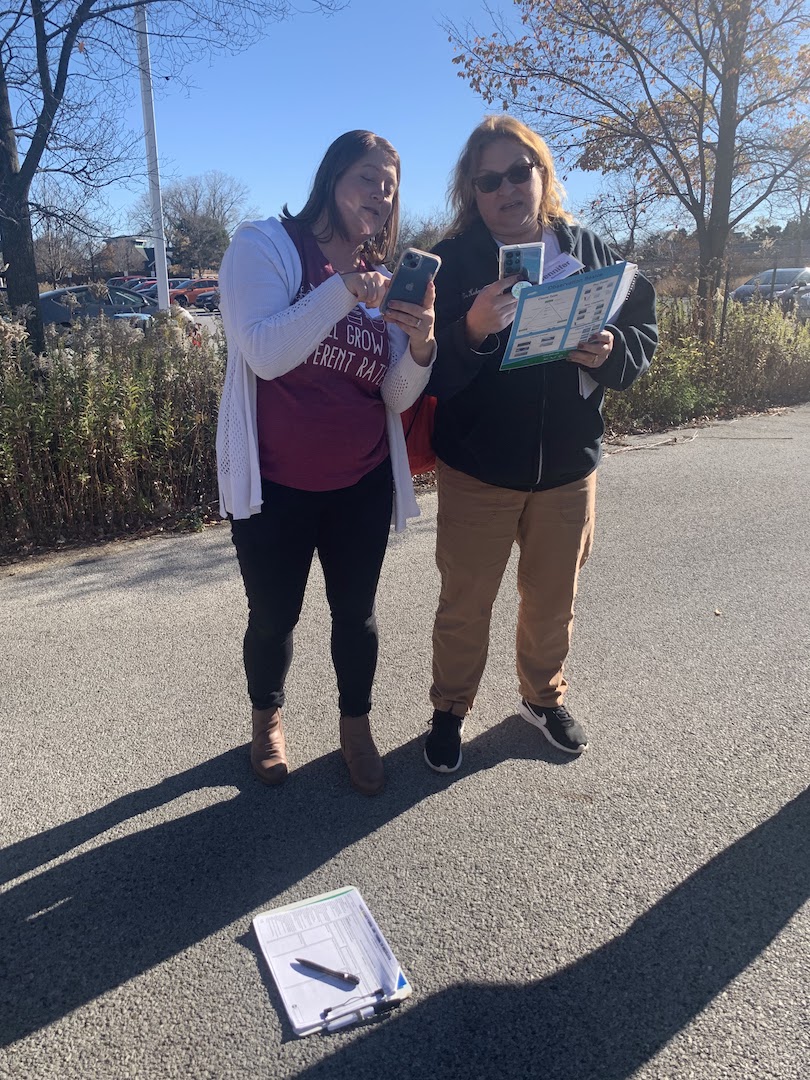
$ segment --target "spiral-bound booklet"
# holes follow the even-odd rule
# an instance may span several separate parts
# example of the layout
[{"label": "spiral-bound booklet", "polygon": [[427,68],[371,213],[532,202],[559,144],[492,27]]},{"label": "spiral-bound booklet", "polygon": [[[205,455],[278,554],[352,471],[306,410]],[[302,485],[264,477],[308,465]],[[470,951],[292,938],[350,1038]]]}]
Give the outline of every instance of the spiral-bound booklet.
[{"label": "spiral-bound booklet", "polygon": [[604,268],[525,288],[518,295],[518,304],[501,367],[502,371],[549,362],[559,359],[605,327],[616,314],[630,291],[638,271],[636,264],[622,262]]}]

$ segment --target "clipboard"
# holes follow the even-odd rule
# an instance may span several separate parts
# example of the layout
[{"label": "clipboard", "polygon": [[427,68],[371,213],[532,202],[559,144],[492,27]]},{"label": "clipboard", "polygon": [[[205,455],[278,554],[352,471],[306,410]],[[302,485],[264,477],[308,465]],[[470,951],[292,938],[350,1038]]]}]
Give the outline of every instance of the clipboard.
[{"label": "clipboard", "polygon": [[[356,887],[349,886],[261,913],[253,919],[254,931],[296,1035],[304,1036],[317,1032],[331,1032],[372,1018],[396,1007],[412,993],[412,988],[377,924]],[[355,986],[298,964],[298,958],[306,958],[333,970],[354,973],[360,981]]]},{"label": "clipboard", "polygon": [[633,263],[621,262],[599,269],[526,288],[520,291],[513,324],[500,369],[506,371],[558,360],[607,325],[616,314],[626,298],[638,273],[638,267]]}]

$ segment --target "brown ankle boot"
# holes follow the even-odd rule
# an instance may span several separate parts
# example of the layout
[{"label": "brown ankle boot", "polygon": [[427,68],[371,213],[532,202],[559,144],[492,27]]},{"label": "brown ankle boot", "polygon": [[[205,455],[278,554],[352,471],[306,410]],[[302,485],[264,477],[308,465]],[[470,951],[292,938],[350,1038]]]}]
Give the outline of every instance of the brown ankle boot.
[{"label": "brown ankle boot", "polygon": [[285,739],[282,722],[281,710],[277,708],[259,710],[254,708],[252,712],[253,735],[250,756],[252,769],[259,779],[270,785],[278,785],[286,779],[288,771]]},{"label": "brown ankle boot", "polygon": [[348,767],[352,785],[363,794],[372,795],[379,793],[384,785],[384,770],[382,760],[372,739],[368,714],[355,717],[340,715],[340,741],[342,753]]}]

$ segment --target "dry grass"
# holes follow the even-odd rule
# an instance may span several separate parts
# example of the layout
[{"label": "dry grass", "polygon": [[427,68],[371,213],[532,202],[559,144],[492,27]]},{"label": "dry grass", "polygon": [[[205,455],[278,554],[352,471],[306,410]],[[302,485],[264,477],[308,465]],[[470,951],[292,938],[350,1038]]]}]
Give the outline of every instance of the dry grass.
[{"label": "dry grass", "polygon": [[[225,358],[222,336],[195,344],[169,316],[160,316],[146,333],[121,323],[93,319],[78,327],[69,338],[49,334],[47,359],[40,361],[29,354],[22,329],[0,319],[0,555],[6,556],[169,528],[198,528],[216,516],[215,429]],[[769,304],[730,305],[722,328],[720,307],[714,334],[699,334],[693,323],[694,304],[663,296],[659,306],[661,343],[650,371],[627,392],[607,394],[605,416],[608,435],[659,430],[696,420],[810,401],[810,329]],[[417,479],[420,491],[433,488],[433,473]]]},{"label": "dry grass", "polygon": [[0,553],[23,552],[70,542],[103,539],[159,525],[198,527],[216,500],[215,443],[216,412],[223,371],[221,341],[205,338],[196,345],[168,314],[144,332],[123,322],[92,320],[78,326],[68,337],[49,333],[47,357],[42,361],[25,354],[25,343],[4,324],[0,331]]}]

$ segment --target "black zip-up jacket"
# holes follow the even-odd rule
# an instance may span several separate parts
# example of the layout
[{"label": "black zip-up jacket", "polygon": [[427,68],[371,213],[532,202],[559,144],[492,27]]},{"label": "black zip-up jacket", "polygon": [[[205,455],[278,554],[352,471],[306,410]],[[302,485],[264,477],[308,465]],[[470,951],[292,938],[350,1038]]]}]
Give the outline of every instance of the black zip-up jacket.
[{"label": "black zip-up jacket", "polygon": [[[438,397],[433,444],[438,457],[453,468],[496,486],[528,491],[549,489],[582,479],[598,466],[604,429],[601,411],[605,388],[626,389],[648,367],[658,340],[653,286],[640,274],[613,324],[608,324],[616,342],[606,362],[598,369],[585,369],[598,385],[586,399],[579,392],[579,365],[563,360],[503,372],[499,370],[511,328],[491,337],[476,352],[466,343],[465,316],[479,291],[498,278],[498,245],[480,220],[464,233],[440,242],[433,250],[443,259],[436,281],[436,333],[438,352],[427,392]],[[553,227],[563,253],[570,253],[590,271],[621,261],[596,234],[584,229],[559,222]]]}]

